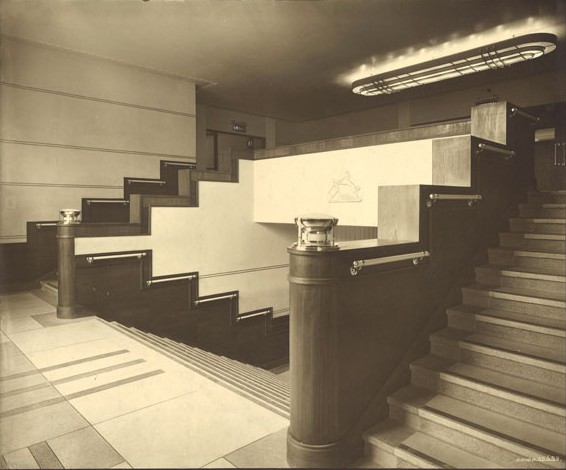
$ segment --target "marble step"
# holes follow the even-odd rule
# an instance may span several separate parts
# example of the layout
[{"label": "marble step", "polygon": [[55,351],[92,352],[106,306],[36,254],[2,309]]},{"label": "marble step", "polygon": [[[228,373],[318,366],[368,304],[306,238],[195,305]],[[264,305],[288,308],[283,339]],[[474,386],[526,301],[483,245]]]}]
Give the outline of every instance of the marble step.
[{"label": "marble step", "polygon": [[561,273],[565,273],[566,269],[566,255],[564,254],[535,251],[518,250],[511,248],[498,247],[488,249],[488,256],[490,264],[506,266],[512,266],[524,268],[535,268],[547,273],[552,274],[557,272]]},{"label": "marble step", "polygon": [[529,192],[528,197],[528,202],[532,204],[551,203],[566,203],[566,190],[556,190],[554,191],[545,191]]},{"label": "marble step", "polygon": [[193,356],[189,355],[186,351],[181,352],[173,348],[138,330],[128,328],[115,322],[108,322],[109,325],[149,347],[155,350],[211,380],[241,395],[257,404],[266,408],[284,417],[289,419],[289,402],[273,398],[271,394],[267,394],[259,388],[249,379],[243,379],[237,375],[226,375],[225,371],[219,368],[198,360]]},{"label": "marble step", "polygon": [[544,317],[558,319],[565,319],[566,305],[563,294],[557,294],[550,292],[546,292],[508,287],[485,286],[478,284],[471,284],[462,288],[463,298],[463,303],[469,305],[510,311]]},{"label": "marble step", "polygon": [[516,418],[507,416],[422,388],[411,385],[401,389],[389,396],[390,417],[415,431],[434,437],[466,452],[486,458],[506,468],[564,468],[565,443],[564,434],[555,432]]},{"label": "marble step", "polygon": [[562,352],[566,351],[566,324],[564,320],[541,317],[509,311],[460,304],[447,309],[448,324],[449,328],[464,330],[471,332],[494,336],[513,341],[521,342],[543,347],[551,348]]},{"label": "marble step", "polygon": [[468,332],[451,328],[447,328],[434,333],[430,336],[431,346],[431,354],[496,371],[509,375],[553,386],[564,383],[566,372],[566,359],[563,352],[552,349],[482,334]]},{"label": "marble step", "polygon": [[557,218],[562,219],[566,218],[566,204],[560,203],[544,203],[540,204],[519,204],[519,213],[521,217],[529,217],[552,218]]},{"label": "marble step", "polygon": [[566,219],[562,218],[530,218],[524,217],[522,218],[510,218],[510,231],[513,232],[533,233],[552,234],[566,234]]},{"label": "marble step", "polygon": [[566,235],[532,233],[504,232],[499,234],[500,246],[523,250],[547,252],[550,253],[559,253],[564,254],[566,251]]},{"label": "marble step", "polygon": [[429,435],[413,430],[391,419],[387,419],[365,432],[364,437],[366,455],[372,458],[373,462],[385,468],[408,468],[407,463],[418,468],[502,468],[494,462],[465,451],[446,442]]},{"label": "marble step", "polygon": [[544,428],[564,434],[566,424],[565,389],[546,385],[483,368],[432,355],[428,355],[416,361],[411,364],[411,384],[428,389],[477,406],[508,416],[515,417]]},{"label": "marble step", "polygon": [[566,275],[562,274],[558,271],[554,274],[543,273],[535,269],[528,270],[524,268],[518,268],[502,267],[491,265],[484,265],[476,268],[476,283],[483,285],[490,285],[504,287],[510,287],[529,290],[547,292],[551,292],[561,296],[561,298],[566,299]]}]

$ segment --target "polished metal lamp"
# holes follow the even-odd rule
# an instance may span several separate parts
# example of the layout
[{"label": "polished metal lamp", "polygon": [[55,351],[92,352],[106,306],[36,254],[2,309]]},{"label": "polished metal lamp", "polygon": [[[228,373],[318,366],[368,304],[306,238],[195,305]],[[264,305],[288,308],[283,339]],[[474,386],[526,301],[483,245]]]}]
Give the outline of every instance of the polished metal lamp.
[{"label": "polished metal lamp", "polygon": [[352,92],[365,96],[372,96],[384,94],[389,94],[418,86],[479,72],[496,69],[502,69],[517,63],[537,58],[553,51],[556,47],[557,38],[554,34],[546,33],[536,33],[520,36],[485,46],[433,60],[357,80],[352,83]]}]

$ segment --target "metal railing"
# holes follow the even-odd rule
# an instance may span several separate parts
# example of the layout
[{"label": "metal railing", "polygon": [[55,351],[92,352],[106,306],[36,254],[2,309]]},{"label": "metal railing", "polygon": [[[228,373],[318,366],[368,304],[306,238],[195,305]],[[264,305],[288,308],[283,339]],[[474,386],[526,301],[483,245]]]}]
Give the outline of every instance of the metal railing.
[{"label": "metal railing", "polygon": [[353,276],[357,275],[362,268],[366,266],[372,266],[379,265],[401,261],[412,260],[413,264],[416,265],[426,257],[430,257],[430,253],[427,251],[417,252],[390,256],[386,257],[361,260],[353,261],[350,270],[350,274]]},{"label": "metal railing", "polygon": [[136,183],[140,183],[157,184],[162,185],[166,184],[166,181],[158,180],[153,180],[133,179],[127,179],[127,183],[129,184]]},{"label": "metal railing", "polygon": [[467,201],[468,205],[471,206],[481,200],[482,196],[478,194],[439,194],[431,193],[426,203],[429,208],[433,206],[435,202],[440,201]]},{"label": "metal railing", "polygon": [[520,116],[530,120],[534,123],[539,122],[540,118],[523,111],[516,107],[512,107],[511,110],[510,115],[511,117]]},{"label": "metal railing", "polygon": [[149,286],[160,283],[172,281],[183,280],[191,280],[195,278],[196,278],[196,274],[192,274],[194,275],[187,275],[174,277],[176,276],[174,276],[163,278],[148,280],[146,281],[146,285]]},{"label": "metal railing", "polygon": [[119,254],[113,255],[90,256],[86,257],[86,259],[87,263],[91,264],[95,261],[102,260],[117,259],[135,257],[139,259],[146,256],[148,254],[144,252],[140,252],[138,253]]},{"label": "metal railing", "polygon": [[200,303],[205,303],[218,300],[228,299],[232,299],[236,297],[237,296],[236,292],[231,294],[221,295],[198,300],[197,300],[193,303],[196,305],[202,304]]},{"label": "metal railing", "polygon": [[87,205],[91,205],[93,203],[98,203],[117,204],[127,205],[131,203],[127,200],[118,200],[98,199],[87,199],[86,202]]},{"label": "metal railing", "polygon": [[478,149],[475,153],[480,153],[484,151],[490,151],[496,153],[498,153],[504,155],[505,159],[513,158],[516,154],[516,152],[512,150],[503,149],[498,147],[493,146],[483,143],[478,143]]},{"label": "metal railing", "polygon": [[236,317],[236,322],[240,322],[251,318],[268,315],[273,312],[271,308],[264,308],[266,309],[262,309],[245,313],[241,314]]},{"label": "metal railing", "polygon": [[40,229],[44,227],[51,227],[56,226],[59,224],[56,222],[50,222],[46,223],[35,223],[36,229]]}]

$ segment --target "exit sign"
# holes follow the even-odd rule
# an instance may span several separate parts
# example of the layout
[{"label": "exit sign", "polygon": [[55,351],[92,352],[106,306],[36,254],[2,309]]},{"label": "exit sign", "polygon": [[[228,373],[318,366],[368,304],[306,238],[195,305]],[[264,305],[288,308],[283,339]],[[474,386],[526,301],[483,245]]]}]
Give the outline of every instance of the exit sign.
[{"label": "exit sign", "polygon": [[236,132],[246,133],[246,123],[244,122],[240,122],[232,121],[232,130]]}]

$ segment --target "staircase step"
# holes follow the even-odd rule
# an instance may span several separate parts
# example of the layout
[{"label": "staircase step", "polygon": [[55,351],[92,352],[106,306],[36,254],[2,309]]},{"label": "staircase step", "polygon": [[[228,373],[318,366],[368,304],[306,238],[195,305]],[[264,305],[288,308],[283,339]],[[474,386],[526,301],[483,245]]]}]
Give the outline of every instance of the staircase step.
[{"label": "staircase step", "polygon": [[555,294],[551,292],[544,292],[532,290],[518,289],[510,287],[501,287],[485,286],[477,284],[472,284],[462,288],[464,304],[510,311],[557,319],[565,319],[565,314],[566,304],[563,293]]},{"label": "staircase step", "polygon": [[431,344],[431,354],[496,371],[553,386],[564,383],[566,371],[566,361],[562,352],[551,349],[503,339],[487,335],[476,334],[447,328],[436,332],[430,336]]},{"label": "staircase step", "polygon": [[511,232],[518,232],[552,234],[566,234],[566,219],[562,218],[528,218],[524,217],[522,218],[510,218],[510,228]]},{"label": "staircase step", "polygon": [[566,348],[566,323],[562,320],[551,319],[509,311],[493,309],[485,309],[480,307],[461,304],[447,309],[448,327],[499,337],[505,339],[541,346],[564,352]]},{"label": "staircase step", "polygon": [[520,419],[557,432],[566,433],[565,426],[566,409],[564,405],[566,400],[564,389],[552,388],[539,383],[494,371],[432,355],[428,355],[414,362],[411,366],[412,378],[411,383],[416,386],[443,394],[507,416],[516,417]]},{"label": "staircase step", "polygon": [[558,203],[541,203],[537,204],[519,204],[519,212],[521,217],[530,217],[553,218],[558,218],[562,219],[566,218],[566,204]]},{"label": "staircase step", "polygon": [[545,191],[529,192],[528,197],[528,202],[532,204],[549,203],[566,203],[566,190],[556,190],[554,191]]},{"label": "staircase step", "polygon": [[412,430],[393,420],[388,419],[364,433],[364,439],[366,443],[366,452],[377,463],[388,468],[407,468],[407,462],[419,468],[500,468],[498,465],[428,435]]},{"label": "staircase step", "polygon": [[[169,345],[164,344],[153,337],[138,330],[129,328],[114,322],[106,322],[111,326],[151,348],[158,351],[166,356],[217,383],[284,417],[289,418],[289,403],[288,399],[285,401],[278,398],[276,399],[267,394],[250,379],[233,374],[228,375],[224,369],[212,366],[211,364],[200,361],[186,351],[179,351]],[[194,348],[195,352],[200,350]]]},{"label": "staircase step", "polygon": [[[415,430],[441,440],[472,454],[488,456],[494,462],[507,468],[520,468],[546,466],[557,468],[563,468],[565,449],[564,434],[551,431],[522,420],[507,416],[440,394],[411,385],[392,394],[388,400],[392,417]],[[543,465],[537,465],[537,460],[544,460]],[[549,456],[563,461],[548,460]]]},{"label": "staircase step", "polygon": [[562,274],[550,274],[538,272],[534,269],[501,267],[492,265],[484,265],[476,268],[476,281],[478,284],[508,287],[546,292],[550,292],[561,295],[566,300],[566,275]]},{"label": "staircase step", "polygon": [[497,247],[488,249],[489,260],[490,264],[498,265],[511,266],[526,268],[535,268],[548,271],[550,273],[560,272],[565,273],[565,265],[566,255],[562,254],[536,251],[531,251],[517,250],[510,248]]},{"label": "staircase step", "polygon": [[538,251],[562,254],[566,252],[566,248],[565,244],[566,240],[566,235],[530,233],[504,232],[499,234],[500,244],[502,246],[512,248],[533,251]]}]

